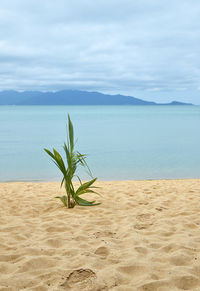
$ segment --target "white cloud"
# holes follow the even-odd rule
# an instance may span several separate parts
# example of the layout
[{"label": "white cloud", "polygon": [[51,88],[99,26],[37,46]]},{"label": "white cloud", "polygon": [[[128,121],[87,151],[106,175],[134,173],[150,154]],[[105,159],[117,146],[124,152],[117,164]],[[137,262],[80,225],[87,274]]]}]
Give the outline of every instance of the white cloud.
[{"label": "white cloud", "polygon": [[[89,90],[98,90],[103,92],[124,93],[148,99],[156,99],[158,95],[161,101],[165,102],[171,98],[183,101],[200,103],[198,93],[200,67],[199,50],[200,43],[199,34],[200,25],[199,21],[200,7],[200,2],[196,0],[171,0],[167,1],[149,0],[134,1],[130,0],[91,1],[87,0],[76,0],[72,1],[60,0],[45,0],[41,1],[29,0],[1,0],[0,7],[0,89],[37,89],[44,90],[70,88],[75,88]],[[180,96],[179,91],[187,92]]]},{"label": "white cloud", "polygon": [[160,91],[161,91],[161,89],[156,87],[154,88],[150,88],[146,90],[153,92]]}]

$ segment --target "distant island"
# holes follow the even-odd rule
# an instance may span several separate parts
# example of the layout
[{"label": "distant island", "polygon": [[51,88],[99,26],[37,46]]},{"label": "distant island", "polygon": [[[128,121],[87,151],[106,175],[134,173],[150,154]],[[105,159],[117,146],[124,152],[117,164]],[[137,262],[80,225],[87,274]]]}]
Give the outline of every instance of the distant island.
[{"label": "distant island", "polygon": [[53,92],[30,91],[26,91],[20,92],[12,90],[6,91],[0,91],[0,105],[193,105],[190,103],[185,103],[174,101],[170,103],[161,104],[153,102],[145,101],[144,100],[129,96],[117,95],[113,95],[105,94],[97,92],[91,92],[75,90],[65,90]]}]

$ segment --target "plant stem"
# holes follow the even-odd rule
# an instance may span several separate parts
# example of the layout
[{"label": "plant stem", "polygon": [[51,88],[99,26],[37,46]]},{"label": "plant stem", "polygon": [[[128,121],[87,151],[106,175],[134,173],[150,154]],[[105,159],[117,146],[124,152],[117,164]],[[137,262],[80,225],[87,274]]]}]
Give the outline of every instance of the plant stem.
[{"label": "plant stem", "polygon": [[67,195],[67,208],[73,208],[74,207],[74,203],[72,203],[71,198],[70,190],[66,182],[65,183],[65,188]]},{"label": "plant stem", "polygon": [[68,193],[67,194],[67,207],[70,208],[70,197]]}]

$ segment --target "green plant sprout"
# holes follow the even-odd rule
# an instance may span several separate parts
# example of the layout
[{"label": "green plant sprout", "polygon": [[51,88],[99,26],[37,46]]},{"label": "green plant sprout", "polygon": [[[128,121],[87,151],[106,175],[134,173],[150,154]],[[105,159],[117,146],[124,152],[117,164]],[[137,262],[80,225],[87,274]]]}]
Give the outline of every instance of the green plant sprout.
[{"label": "green plant sprout", "polygon": [[[76,175],[77,167],[82,166],[86,168],[91,176],[91,172],[85,160],[86,155],[74,150],[74,131],[73,126],[70,117],[68,113],[68,128],[67,145],[65,142],[63,147],[65,152],[66,157],[67,167],[65,164],[60,154],[53,148],[52,152],[45,148],[46,153],[53,159],[53,161],[62,173],[63,177],[61,183],[61,188],[63,184],[64,184],[67,195],[62,196],[58,196],[54,197],[61,200],[64,205],[68,208],[73,208],[77,204],[81,206],[91,206],[98,205],[101,203],[94,203],[97,201],[88,201],[80,197],[82,194],[89,193],[94,193],[99,194],[92,189],[97,188],[93,185],[97,178],[95,178],[87,182],[83,183],[82,182],[78,175]],[[81,185],[75,190],[72,179],[75,177],[77,177]]]}]

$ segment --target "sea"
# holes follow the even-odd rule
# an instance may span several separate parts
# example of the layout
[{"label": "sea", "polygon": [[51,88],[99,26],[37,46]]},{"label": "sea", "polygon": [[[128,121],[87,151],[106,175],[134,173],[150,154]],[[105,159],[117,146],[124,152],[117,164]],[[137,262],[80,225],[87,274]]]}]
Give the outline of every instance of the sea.
[{"label": "sea", "polygon": [[[59,181],[62,177],[59,171],[44,150],[45,147],[49,149],[56,148],[64,157],[63,144],[67,138],[67,116],[69,113],[74,127],[76,143],[76,148],[79,152],[87,155],[87,161],[93,175],[100,180],[132,180],[155,179],[167,179],[200,178],[200,106],[0,106],[0,181]],[[83,180],[90,178],[81,167],[78,172]]]}]

